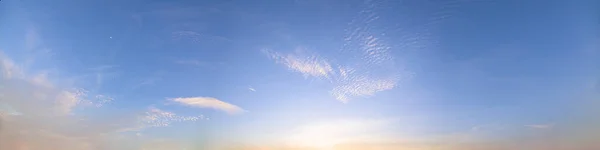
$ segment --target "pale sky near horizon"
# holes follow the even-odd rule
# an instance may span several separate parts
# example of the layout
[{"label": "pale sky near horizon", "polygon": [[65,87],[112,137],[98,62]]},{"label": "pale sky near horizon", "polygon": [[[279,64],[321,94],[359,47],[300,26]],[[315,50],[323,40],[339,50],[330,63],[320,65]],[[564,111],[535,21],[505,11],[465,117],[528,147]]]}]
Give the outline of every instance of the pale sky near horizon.
[{"label": "pale sky near horizon", "polygon": [[[94,1],[88,0],[71,1],[2,0],[0,6],[0,149],[114,150],[119,149],[324,149],[509,149],[520,148],[545,149],[523,141],[549,141],[572,144],[568,139],[589,139],[600,136],[600,130],[591,130],[588,117],[600,115],[594,102],[600,94],[600,4],[592,0],[559,1],[489,0],[223,0],[194,1],[188,0],[161,1],[123,0]],[[573,138],[564,134],[579,125],[585,120],[590,131],[578,132],[586,138]]]}]

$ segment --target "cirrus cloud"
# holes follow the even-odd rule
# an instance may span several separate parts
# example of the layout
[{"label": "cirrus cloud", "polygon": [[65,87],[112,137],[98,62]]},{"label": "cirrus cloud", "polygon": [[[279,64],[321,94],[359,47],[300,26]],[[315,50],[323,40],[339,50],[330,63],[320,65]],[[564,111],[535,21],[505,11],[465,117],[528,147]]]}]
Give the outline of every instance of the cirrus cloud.
[{"label": "cirrus cloud", "polygon": [[187,106],[191,107],[206,108],[210,108],[226,112],[230,114],[235,114],[240,113],[244,111],[243,109],[237,106],[220,100],[212,97],[181,97],[179,98],[170,98],[167,100],[174,102]]}]

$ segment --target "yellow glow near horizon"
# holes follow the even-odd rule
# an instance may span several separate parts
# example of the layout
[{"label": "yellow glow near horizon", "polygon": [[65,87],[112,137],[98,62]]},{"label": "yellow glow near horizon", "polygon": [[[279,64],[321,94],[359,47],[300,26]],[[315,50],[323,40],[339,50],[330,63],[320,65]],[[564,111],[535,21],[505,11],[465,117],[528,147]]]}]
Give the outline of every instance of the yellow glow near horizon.
[{"label": "yellow glow near horizon", "polygon": [[325,150],[333,149],[335,145],[356,140],[365,140],[369,138],[369,137],[373,137],[373,133],[368,131],[374,131],[379,129],[381,121],[363,120],[344,120],[342,121],[330,121],[310,124],[299,127],[292,131],[292,133],[287,140],[290,145],[315,148]]}]

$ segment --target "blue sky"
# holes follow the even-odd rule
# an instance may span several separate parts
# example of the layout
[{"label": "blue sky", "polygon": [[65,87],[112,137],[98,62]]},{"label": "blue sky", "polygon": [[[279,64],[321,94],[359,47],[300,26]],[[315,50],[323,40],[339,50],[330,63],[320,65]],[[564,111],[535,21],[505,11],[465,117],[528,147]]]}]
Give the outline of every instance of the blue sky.
[{"label": "blue sky", "polygon": [[[5,0],[0,2],[0,58],[2,77],[0,84],[0,108],[5,126],[4,137],[12,149],[66,148],[85,149],[286,149],[298,148],[317,149],[350,149],[365,146],[393,145],[390,149],[430,149],[434,148],[449,149],[472,148],[486,142],[489,149],[518,139],[557,134],[563,136],[560,131],[574,129],[570,119],[592,114],[585,105],[598,96],[599,56],[598,5],[593,1],[543,1],[456,0],[444,1],[339,0],[177,1],[49,1]],[[536,145],[516,145],[520,147]]]}]

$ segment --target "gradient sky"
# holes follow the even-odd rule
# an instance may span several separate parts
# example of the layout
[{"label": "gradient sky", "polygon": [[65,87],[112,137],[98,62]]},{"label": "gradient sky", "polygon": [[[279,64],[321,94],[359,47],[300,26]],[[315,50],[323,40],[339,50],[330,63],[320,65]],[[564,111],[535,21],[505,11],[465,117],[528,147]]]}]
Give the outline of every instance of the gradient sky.
[{"label": "gradient sky", "polygon": [[571,121],[588,99],[597,99],[600,73],[599,3],[592,0],[558,1],[489,0],[405,0],[246,0],[197,1],[185,0],[163,1],[122,0],[96,1],[87,0],[71,1],[2,0],[0,6],[0,112],[3,118],[0,133],[9,149],[169,149],[284,149],[288,148],[349,149],[365,146],[395,145],[391,149],[454,149],[465,143],[498,143],[546,135],[563,127],[568,129]]}]

